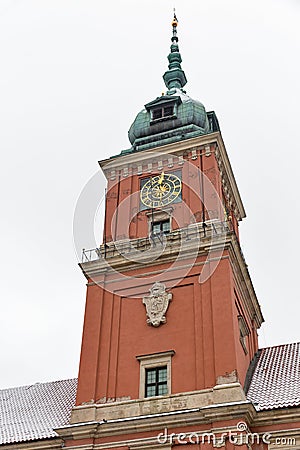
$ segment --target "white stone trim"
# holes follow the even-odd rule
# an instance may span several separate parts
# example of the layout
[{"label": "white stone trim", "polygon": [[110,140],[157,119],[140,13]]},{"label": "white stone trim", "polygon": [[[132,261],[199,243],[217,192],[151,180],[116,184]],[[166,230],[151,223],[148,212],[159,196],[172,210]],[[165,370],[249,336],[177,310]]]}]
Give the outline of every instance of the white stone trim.
[{"label": "white stone trim", "polygon": [[175,353],[174,349],[169,351],[152,354],[136,356],[137,359],[140,363],[140,377],[139,394],[139,398],[145,398],[145,377],[146,369],[161,367],[163,366],[167,366],[167,384],[168,392],[166,395],[171,395],[171,360]]},{"label": "white stone trim", "polygon": [[168,220],[169,220],[170,224],[170,232],[172,232],[172,215],[173,209],[174,208],[170,207],[163,210],[153,210],[149,212],[146,212],[146,216],[148,217],[148,233],[149,237],[152,231],[152,223]]}]

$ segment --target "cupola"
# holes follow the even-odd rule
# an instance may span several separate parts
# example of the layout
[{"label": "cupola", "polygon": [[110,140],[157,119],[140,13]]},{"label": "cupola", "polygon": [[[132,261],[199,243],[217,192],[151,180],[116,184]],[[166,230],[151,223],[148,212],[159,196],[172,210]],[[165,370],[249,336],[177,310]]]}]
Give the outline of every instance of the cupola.
[{"label": "cupola", "polygon": [[167,88],[166,93],[160,96],[145,105],[143,110],[139,112],[129,130],[128,134],[132,147],[128,152],[137,151],[152,148],[210,133],[219,130],[217,119],[213,112],[207,113],[202,103],[189,97],[183,89],[187,82],[186,76],[181,66],[182,59],[179,51],[177,31],[178,21],[175,12],[172,24],[173,31],[171,41],[172,41],[170,53],[168,57],[169,63],[168,69],[163,76],[164,81]]}]

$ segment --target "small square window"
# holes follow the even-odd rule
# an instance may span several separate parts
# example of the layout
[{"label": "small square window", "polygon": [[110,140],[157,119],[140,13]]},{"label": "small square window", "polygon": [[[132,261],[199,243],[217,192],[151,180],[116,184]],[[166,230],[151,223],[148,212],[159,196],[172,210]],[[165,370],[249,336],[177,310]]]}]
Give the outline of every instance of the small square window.
[{"label": "small square window", "polygon": [[153,223],[152,224],[152,234],[155,235],[159,235],[166,234],[170,233],[170,221],[169,219],[167,220],[158,221]]},{"label": "small square window", "polygon": [[168,119],[174,117],[175,113],[175,106],[173,105],[168,105],[170,106],[158,107],[151,110],[151,118],[155,123],[155,121],[159,121],[164,119]]},{"label": "small square window", "polygon": [[157,396],[166,394],[168,392],[167,381],[167,366],[158,367],[149,369],[146,369],[145,386],[145,397]]},{"label": "small square window", "polygon": [[171,392],[171,358],[176,353],[173,350],[156,354],[137,356],[137,358],[140,363],[140,398],[145,398],[170,394]]}]

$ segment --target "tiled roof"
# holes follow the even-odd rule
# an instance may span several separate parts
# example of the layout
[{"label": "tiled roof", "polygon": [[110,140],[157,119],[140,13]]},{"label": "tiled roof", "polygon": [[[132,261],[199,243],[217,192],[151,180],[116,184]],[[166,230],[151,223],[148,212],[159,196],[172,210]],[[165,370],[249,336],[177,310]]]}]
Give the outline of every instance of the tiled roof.
[{"label": "tiled roof", "polygon": [[51,438],[57,436],[53,429],[68,423],[72,407],[75,405],[75,399],[77,383],[76,378],[67,380],[44,383],[37,383],[33,385],[19,387],[10,389],[0,390],[0,445],[19,442],[30,441],[38,439]]},{"label": "tiled roof", "polygon": [[257,410],[266,410],[280,408],[300,406],[300,343],[289,344],[266,348],[259,351],[256,364],[249,374],[251,378],[247,395],[248,400],[254,403]]},{"label": "tiled roof", "polygon": [[[37,383],[33,385],[0,390],[0,445],[56,437],[55,428],[68,424],[71,410],[74,405],[77,385],[77,379],[66,380],[44,383]],[[248,372],[248,386],[247,397],[255,406],[258,411],[289,407],[300,406],[300,343],[295,343],[266,348],[259,351]]]}]

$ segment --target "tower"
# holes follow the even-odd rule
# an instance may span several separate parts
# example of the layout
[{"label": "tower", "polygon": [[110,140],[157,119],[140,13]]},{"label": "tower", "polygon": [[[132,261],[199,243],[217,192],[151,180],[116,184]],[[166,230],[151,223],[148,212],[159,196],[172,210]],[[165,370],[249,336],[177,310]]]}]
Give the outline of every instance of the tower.
[{"label": "tower", "polygon": [[[72,410],[71,424],[82,424],[73,431],[73,439],[97,439],[97,424],[115,421],[116,435],[129,426],[132,440],[135,432],[148,431],[162,425],[162,418],[155,422],[156,413],[175,427],[181,410],[186,424],[194,420],[195,408],[207,408],[207,415],[217,412],[212,405],[221,405],[223,422],[237,414],[246,415],[244,387],[249,365],[258,349],[257,332],[263,319],[240,246],[238,226],[245,214],[215,113],[206,111],[202,103],[189,97],[184,89],[187,80],[181,64],[177,32],[178,22],[175,14],[172,23],[172,41],[168,69],[163,77],[167,90],[164,94],[146,104],[129,129],[130,149],[99,163],[107,179],[106,205],[103,244],[93,251],[85,252],[81,268],[87,280],[87,295],[76,405]],[[225,409],[227,402],[235,402],[234,411]]]},{"label": "tower", "polygon": [[238,226],[245,215],[215,113],[206,111],[201,103],[190,98],[184,90],[187,79],[182,69],[177,34],[178,21],[174,14],[171,51],[169,55],[169,67],[163,77],[167,88],[166,93],[148,103],[135,119],[129,130],[130,148],[100,163],[108,184],[104,225],[103,244],[92,250],[83,252],[82,270],[87,280],[87,293],[79,378],[0,390],[0,446],[4,449],[51,450],[65,448],[76,450],[179,450],[179,446],[201,450],[216,448],[250,450],[300,449],[300,342],[258,349],[257,332],[263,319],[240,246]]}]

